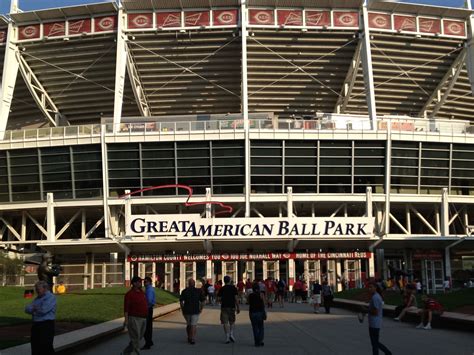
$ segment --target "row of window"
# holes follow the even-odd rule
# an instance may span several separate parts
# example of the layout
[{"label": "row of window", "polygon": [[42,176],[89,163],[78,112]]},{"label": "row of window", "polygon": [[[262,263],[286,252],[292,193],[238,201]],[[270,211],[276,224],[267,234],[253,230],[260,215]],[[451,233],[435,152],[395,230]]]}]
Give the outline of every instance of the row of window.
[{"label": "row of window", "polygon": [[[370,185],[375,193],[385,193],[386,141],[342,141],[262,140],[251,142],[251,190],[257,193],[283,193],[290,185],[295,193],[364,193]],[[109,192],[111,196],[119,196],[127,190],[135,191],[147,188],[173,184],[182,184],[192,186],[195,194],[204,194],[206,188],[210,187],[213,194],[242,194],[244,190],[245,173],[244,142],[240,140],[230,141],[157,142],[108,144]],[[76,146],[0,151],[0,202],[45,200],[47,192],[53,192],[56,199],[93,198],[102,196],[102,166],[100,145],[81,145]],[[393,141],[391,165],[391,191],[401,193],[439,193],[443,187],[449,187],[452,194],[474,194],[474,145]],[[173,188],[159,188],[142,191],[140,195],[169,195],[186,194],[185,190]]]}]

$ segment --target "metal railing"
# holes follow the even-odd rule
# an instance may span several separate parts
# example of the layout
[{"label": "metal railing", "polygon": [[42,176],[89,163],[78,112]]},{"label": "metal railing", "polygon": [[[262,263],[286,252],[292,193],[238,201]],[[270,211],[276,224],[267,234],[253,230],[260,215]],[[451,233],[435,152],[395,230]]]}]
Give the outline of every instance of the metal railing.
[{"label": "metal railing", "polygon": [[[319,119],[283,119],[249,120],[249,127],[250,131],[266,132],[273,131],[306,132],[310,133],[317,132],[324,132],[371,133],[378,132],[385,133],[389,131],[393,134],[418,136],[423,135],[456,136],[465,135],[474,136],[474,126],[469,121],[449,120],[435,120],[402,118],[382,117],[377,119],[376,129],[374,129],[368,117],[344,115],[328,114]],[[88,137],[99,137],[103,128],[107,136],[146,135],[174,135],[200,133],[219,133],[242,132],[244,128],[244,119],[233,119],[231,120],[160,122],[134,122],[120,123],[114,128],[113,124],[96,124],[6,131],[3,142],[13,142],[62,139]]]}]

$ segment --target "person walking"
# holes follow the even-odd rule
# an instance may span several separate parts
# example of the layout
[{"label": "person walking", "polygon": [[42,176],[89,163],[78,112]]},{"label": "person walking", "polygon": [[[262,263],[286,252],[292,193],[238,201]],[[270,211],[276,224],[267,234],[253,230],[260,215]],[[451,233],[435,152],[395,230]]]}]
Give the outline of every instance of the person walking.
[{"label": "person walking", "polygon": [[180,298],[180,307],[187,324],[186,328],[187,336],[188,343],[195,344],[196,338],[197,325],[199,318],[200,313],[201,313],[205,303],[205,296],[203,292],[199,289],[195,287],[195,279],[188,279],[188,287],[184,289],[181,293]]},{"label": "person walking", "polygon": [[265,310],[264,297],[259,291],[259,286],[256,282],[253,286],[253,292],[249,296],[249,316],[252,326],[254,340],[255,347],[264,346],[264,322],[266,319],[266,314]]},{"label": "person walking", "polygon": [[324,280],[322,287],[323,304],[325,309],[325,313],[328,314],[330,313],[330,309],[332,304],[333,297],[333,293],[331,287],[326,280],[325,282]]},{"label": "person walking", "polygon": [[235,342],[234,329],[236,317],[236,313],[240,313],[240,310],[238,300],[238,292],[236,287],[231,284],[231,278],[228,276],[224,276],[224,286],[220,289],[218,294],[218,298],[221,302],[221,309],[220,320],[225,332],[226,338],[225,343]]},{"label": "person walking", "polygon": [[35,289],[37,296],[33,302],[25,307],[25,312],[32,315],[33,324],[31,330],[31,351],[32,355],[46,355],[55,354],[53,343],[54,342],[56,306],[56,298],[49,289],[49,284],[45,281],[39,281],[35,283]]},{"label": "person walking", "polygon": [[383,311],[383,299],[381,295],[381,288],[374,282],[369,282],[369,291],[371,295],[371,299],[368,308],[368,315],[369,333],[370,339],[372,346],[372,354],[375,355],[379,354],[379,349],[383,351],[387,355],[392,355],[391,351],[384,345],[379,341],[381,325],[382,325]]},{"label": "person walking", "polygon": [[127,328],[130,339],[129,343],[123,352],[124,355],[131,354],[139,354],[140,342],[144,335],[146,327],[146,321],[148,312],[147,299],[145,294],[142,289],[142,280],[139,276],[134,276],[131,281],[132,287],[125,295],[124,300],[124,316],[125,320],[124,324]]},{"label": "person walking", "polygon": [[145,277],[144,282],[145,288],[145,292],[147,303],[148,310],[146,320],[146,327],[144,335],[145,344],[140,350],[147,350],[151,348],[154,344],[152,339],[153,327],[153,310],[155,303],[155,291],[150,277]]},{"label": "person walking", "polygon": [[319,310],[321,302],[321,297],[322,287],[319,283],[319,280],[316,280],[313,285],[312,288],[312,295],[313,301],[314,313],[319,313]]},{"label": "person walking", "polygon": [[285,307],[284,306],[284,300],[286,288],[286,284],[284,280],[280,279],[277,284],[277,296],[280,307],[281,308]]}]

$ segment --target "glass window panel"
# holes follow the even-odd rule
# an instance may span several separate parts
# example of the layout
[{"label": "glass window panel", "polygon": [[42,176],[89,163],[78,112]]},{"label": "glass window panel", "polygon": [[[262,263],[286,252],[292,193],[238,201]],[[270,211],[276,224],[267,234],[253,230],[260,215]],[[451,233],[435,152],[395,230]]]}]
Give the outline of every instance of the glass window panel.
[{"label": "glass window panel", "polygon": [[119,187],[128,188],[132,190],[140,189],[140,180],[138,179],[120,179],[122,180],[116,179],[111,179],[109,183],[110,187]]},{"label": "glass window panel", "polygon": [[460,159],[471,160],[473,156],[474,152],[473,151],[463,152],[457,151],[453,151],[452,154],[452,158],[455,159]]},{"label": "glass window panel", "polygon": [[372,175],[385,175],[385,168],[383,167],[355,167],[354,172],[354,173],[357,176]]},{"label": "glass window panel", "polygon": [[213,158],[213,165],[216,166],[243,166],[244,164],[244,158],[227,158],[219,159]]},{"label": "glass window panel", "polygon": [[191,159],[179,159],[178,162],[178,167],[209,167],[210,165],[210,159],[208,158],[195,158]]},{"label": "glass window panel", "polygon": [[83,180],[98,179],[102,179],[102,172],[100,171],[87,171],[77,172],[76,170],[75,175],[75,180]]},{"label": "glass window panel", "polygon": [[336,167],[332,166],[334,167],[320,167],[320,175],[343,175],[348,174],[346,175],[351,175],[351,168],[349,167]]},{"label": "glass window panel", "polygon": [[239,156],[244,156],[244,149],[239,147],[240,148],[232,148],[222,149],[224,148],[216,149],[214,146],[213,149],[213,157],[220,157]]},{"label": "glass window panel", "polygon": [[285,169],[285,175],[312,175],[316,176],[317,174],[317,168],[315,167],[290,167],[286,166]]},{"label": "glass window panel", "polygon": [[436,158],[449,159],[449,151],[443,151],[427,150],[423,150],[422,153],[422,157],[425,158]]},{"label": "glass window panel", "polygon": [[396,167],[392,167],[391,172],[392,170],[392,175],[402,175],[417,176],[418,174],[418,168],[410,168]]},{"label": "glass window panel", "polygon": [[244,177],[242,176],[230,176],[228,177],[215,177],[214,180],[214,185],[242,185],[243,187],[244,181]]},{"label": "glass window panel", "polygon": [[178,168],[178,176],[209,176],[210,174],[210,169],[208,168]]},{"label": "glass window panel", "polygon": [[69,163],[70,159],[70,156],[68,155],[41,155],[41,160],[42,164],[57,164],[62,162],[63,163]]},{"label": "glass window panel", "polygon": [[429,160],[423,159],[422,162],[422,166],[425,167],[438,167],[449,168],[449,161],[447,160]]},{"label": "glass window panel", "polygon": [[462,168],[470,169],[474,169],[474,159],[470,161],[459,161],[453,160],[452,163],[452,167],[455,168],[459,168],[464,169]]},{"label": "glass window panel", "polygon": [[446,178],[437,177],[435,178],[421,178],[420,184],[425,186],[428,185],[435,185],[446,186],[447,188],[448,183],[448,179]]},{"label": "glass window panel", "polygon": [[97,170],[102,171],[102,164],[100,161],[96,162],[91,162],[93,161],[85,163],[74,163],[74,171],[80,171]]},{"label": "glass window panel", "polygon": [[368,166],[373,165],[384,166],[385,164],[385,159],[383,158],[355,158],[355,165],[363,165]]},{"label": "glass window panel", "polygon": [[216,176],[236,175],[244,175],[245,173],[245,169],[242,167],[234,167],[216,168],[214,167],[213,171],[213,175]]},{"label": "glass window panel", "polygon": [[140,165],[140,164],[139,160],[132,161],[128,160],[122,160],[110,161],[109,159],[108,166],[109,170],[120,169],[138,169]]},{"label": "glass window panel", "polygon": [[268,165],[281,166],[282,164],[282,159],[278,157],[279,158],[261,157],[252,157],[251,160],[251,165],[253,166],[262,165],[260,166]]},{"label": "glass window panel", "polygon": [[330,166],[335,165],[350,166],[352,165],[352,161],[351,158],[320,158],[320,165],[326,165]]},{"label": "glass window panel", "polygon": [[290,165],[298,166],[301,165],[310,165],[314,166],[318,163],[317,162],[316,158],[302,158],[290,157],[286,157],[285,159],[285,163],[287,166]]},{"label": "glass window panel", "polygon": [[392,156],[395,157],[406,157],[417,158],[419,154],[418,151],[418,147],[408,150],[392,149]]},{"label": "glass window panel", "polygon": [[18,193],[12,193],[12,200],[16,202],[17,201],[34,201],[39,200],[41,199],[39,190],[38,192]]},{"label": "glass window panel", "polygon": [[351,184],[351,177],[349,176],[330,176],[332,177],[325,176],[321,176],[320,179],[320,184],[328,185]]},{"label": "glass window panel", "polygon": [[60,181],[70,181],[71,179],[71,174],[69,173],[50,173],[46,174],[43,174],[43,182]]},{"label": "glass window panel", "polygon": [[70,182],[56,182],[54,183],[44,183],[43,186],[43,190],[45,193],[50,192],[65,190],[69,190],[72,191],[72,183]]},{"label": "glass window panel", "polygon": [[371,156],[384,157],[385,155],[385,149],[371,148],[373,149],[361,149],[356,148],[355,151],[355,156],[358,157]]},{"label": "glass window panel", "polygon": [[101,161],[101,156],[100,152],[91,152],[87,153],[79,153],[81,154],[75,153],[73,157],[75,163],[78,162],[86,162]]},{"label": "glass window panel", "polygon": [[148,151],[142,150],[142,158],[145,159],[174,159],[175,153],[174,155],[174,150],[152,150]]},{"label": "glass window panel", "polygon": [[280,148],[252,148],[251,152],[251,156],[255,157],[256,156],[260,156],[258,157],[265,156],[278,156],[278,157],[282,156],[282,149]]},{"label": "glass window panel", "polygon": [[39,181],[39,176],[37,175],[19,175],[12,177],[12,185],[28,183],[38,183]]},{"label": "glass window panel", "polygon": [[418,178],[416,177],[400,177],[392,176],[391,181],[392,185],[406,185],[417,186],[418,182]]},{"label": "glass window panel", "polygon": [[124,169],[122,170],[113,170],[109,171],[109,175],[111,179],[118,178],[134,178],[134,177],[138,178],[139,176],[139,172],[138,170]]},{"label": "glass window panel", "polygon": [[174,177],[175,175],[175,170],[173,169],[143,169],[142,173],[143,175],[143,177]]},{"label": "glass window panel", "polygon": [[314,176],[301,176],[297,175],[299,176],[285,176],[285,185],[289,186],[296,185],[305,185],[316,186],[316,177]]},{"label": "glass window panel", "polygon": [[38,158],[37,156],[33,156],[31,157],[10,157],[10,165],[13,166],[26,166],[37,165],[38,163]]},{"label": "glass window panel", "polygon": [[421,171],[421,175],[426,177],[433,176],[445,177],[449,177],[449,172],[448,170],[438,169],[422,169]]},{"label": "glass window panel", "polygon": [[320,147],[323,148],[351,148],[352,144],[352,142],[348,141],[340,140],[342,141],[321,141],[320,143]]},{"label": "glass window panel", "polygon": [[117,151],[121,152],[128,151],[134,151],[138,152],[139,148],[139,144],[135,143],[117,143],[115,144],[109,144],[108,143],[107,148],[109,152]]},{"label": "glass window panel", "polygon": [[281,175],[282,173],[282,168],[280,167],[252,167],[251,169],[251,173],[255,175]]},{"label": "glass window panel", "polygon": [[392,158],[392,166],[409,166],[416,167],[420,164],[419,163],[418,159],[412,159],[396,158]]},{"label": "glass window panel", "polygon": [[139,152],[137,151],[120,151],[112,152],[108,151],[108,157],[109,161],[114,160],[135,160],[139,159]]},{"label": "glass window panel", "polygon": [[34,165],[36,166],[31,166],[15,167],[13,166],[10,168],[11,174],[15,176],[15,175],[32,174],[37,174],[38,172],[38,165]]},{"label": "glass window panel", "polygon": [[318,154],[316,148],[288,148],[288,146],[286,146],[285,152],[285,156],[302,157],[306,156],[307,157],[314,157]]},{"label": "glass window panel", "polygon": [[352,150],[350,149],[326,149],[320,148],[320,156],[323,157],[330,157],[334,156],[345,157],[350,157],[352,154]]}]

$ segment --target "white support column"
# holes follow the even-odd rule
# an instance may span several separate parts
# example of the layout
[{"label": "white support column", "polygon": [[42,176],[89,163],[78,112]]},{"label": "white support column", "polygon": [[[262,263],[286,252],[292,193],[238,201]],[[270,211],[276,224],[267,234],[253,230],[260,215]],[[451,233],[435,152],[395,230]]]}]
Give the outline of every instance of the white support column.
[{"label": "white support column", "polygon": [[386,236],[390,233],[390,211],[391,177],[391,151],[392,147],[391,132],[391,127],[390,123],[387,127],[387,132],[386,155],[386,160],[385,164],[386,168],[385,173],[385,204],[384,233],[382,233]]},{"label": "white support column", "polygon": [[446,237],[449,236],[449,206],[448,195],[448,191],[447,187],[442,189],[441,210],[441,227],[440,231],[442,237]]},{"label": "white support column", "polygon": [[110,230],[110,212],[108,202],[109,193],[108,174],[107,148],[105,141],[106,126],[103,123],[101,126],[101,145],[102,167],[102,172],[103,200],[104,222],[104,237],[109,239],[113,236]]},{"label": "white support column", "polygon": [[125,254],[124,269],[124,282],[126,287],[129,287],[131,278],[130,279],[131,269],[131,264],[128,260],[128,256],[126,255]]},{"label": "white support column", "polygon": [[88,272],[89,266],[89,254],[86,254],[85,257],[84,269],[83,278],[83,289],[86,290],[88,289],[88,280],[89,276]]},{"label": "white support column", "polygon": [[56,230],[55,221],[54,200],[53,193],[47,193],[47,236],[48,242],[54,242],[55,240]]},{"label": "white support column", "polygon": [[82,209],[81,218],[81,239],[86,239],[86,235],[87,231],[86,226],[86,210],[84,209]]},{"label": "white support column", "polygon": [[104,261],[102,264],[102,272],[101,287],[104,288],[106,287],[106,281],[107,269],[107,265]]},{"label": "white support column", "polygon": [[154,262],[152,262],[152,266],[151,275],[152,283],[153,287],[155,285],[156,277],[156,263]]},{"label": "white support column", "polygon": [[[27,216],[26,211],[22,211],[21,229],[21,233],[20,234],[21,238],[20,239],[21,241],[25,241],[26,239],[26,235],[27,229],[26,231],[27,223]],[[1,235],[0,238],[1,240]]]},{"label": "white support column", "polygon": [[376,105],[375,94],[374,81],[372,67],[372,61],[370,41],[370,34],[368,20],[368,13],[367,6],[368,0],[365,0],[362,6],[363,34],[362,32],[362,57],[363,70],[365,86],[365,90],[369,115],[372,123],[372,129],[377,131],[377,120]]},{"label": "white support column", "polygon": [[[373,210],[372,193],[372,189],[371,187],[367,187],[366,192],[366,216],[369,217],[373,217]],[[368,249],[371,253],[371,255],[368,261],[368,273],[369,278],[371,278],[375,277],[375,259],[373,250]]]},{"label": "white support column", "polygon": [[287,187],[287,214],[288,218],[293,218],[293,202],[292,187]]},{"label": "white support column", "polygon": [[293,291],[293,286],[295,282],[296,276],[295,263],[294,259],[288,259],[288,279],[289,291]]},{"label": "white support column", "polygon": [[360,65],[361,57],[361,50],[363,41],[360,38],[357,44],[352,61],[345,79],[338,99],[335,107],[333,111],[339,114],[344,114],[347,106],[349,102],[356,79]]},{"label": "white support column", "polygon": [[94,280],[95,276],[95,257],[94,253],[91,253],[90,258],[90,289],[94,289],[94,284],[95,284]]},{"label": "white support column", "polygon": [[122,113],[123,99],[125,87],[125,80],[127,64],[127,52],[126,35],[124,31],[125,21],[125,15],[122,4],[119,2],[117,33],[117,45],[116,62],[115,85],[114,105],[113,122],[113,132],[118,132],[120,125]]},{"label": "white support column", "polygon": [[127,54],[127,70],[128,76],[131,82],[133,93],[139,109],[142,116],[146,117],[151,115],[150,112],[150,108],[146,96],[136,65],[129,48],[128,43],[126,48]]},{"label": "white support column", "polygon": [[[17,28],[12,25],[14,24],[10,21],[8,28],[7,41],[6,39],[3,71],[0,93],[0,140],[4,139],[14,93],[16,81],[19,69],[19,63],[15,54],[17,50],[17,46],[14,43],[17,33]],[[18,0],[11,0],[11,6],[10,13],[19,13]]]},{"label": "white support column", "polygon": [[339,258],[336,262],[336,273],[335,277],[336,287],[337,292],[342,291],[342,287],[341,283],[342,273],[341,261]]},{"label": "white support column", "polygon": [[[210,203],[206,203],[206,205],[205,214],[206,218],[212,218],[212,204]],[[212,198],[211,193],[211,188],[206,188],[206,202],[211,202]]]},{"label": "white support column", "polygon": [[211,283],[214,283],[215,280],[213,280],[213,274],[212,270],[213,262],[210,260],[206,260],[206,279],[208,280],[212,280]]},{"label": "white support column", "polygon": [[184,262],[180,262],[180,269],[179,286],[179,291],[184,290],[182,289],[186,288],[186,279],[185,264]]},{"label": "white support column", "polygon": [[251,212],[250,201],[251,184],[250,151],[249,123],[248,108],[248,84],[247,61],[247,38],[248,34],[247,29],[247,23],[246,0],[241,0],[241,14],[240,12],[242,46],[241,75],[242,88],[241,95],[241,108],[244,122],[245,140],[245,217],[250,217]]}]

